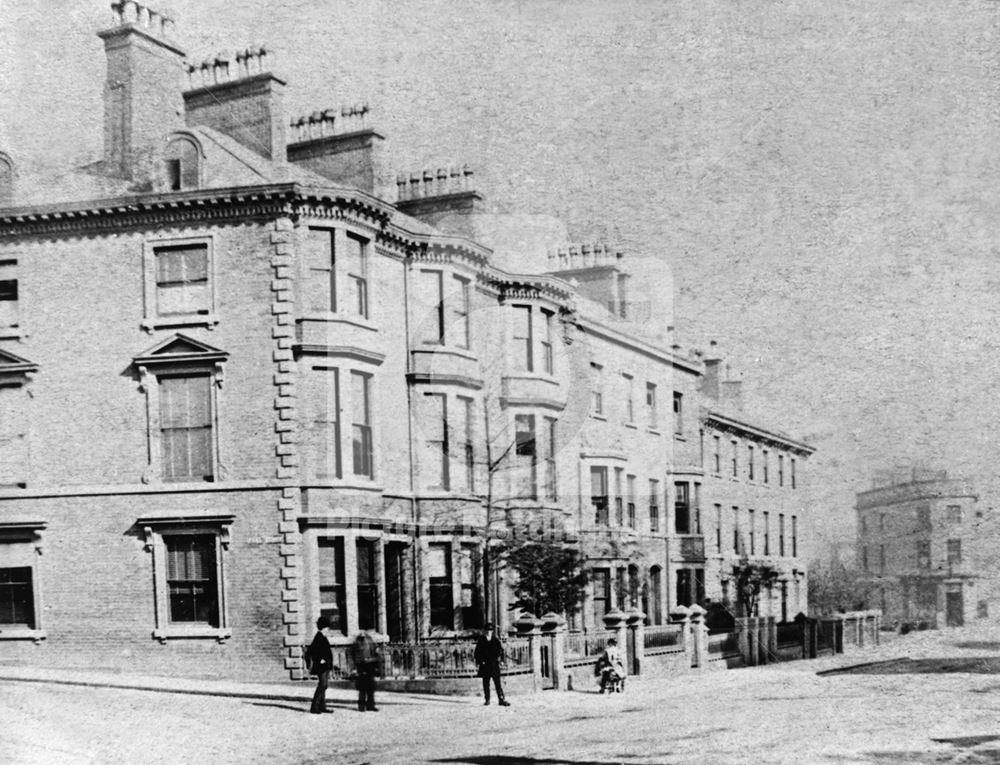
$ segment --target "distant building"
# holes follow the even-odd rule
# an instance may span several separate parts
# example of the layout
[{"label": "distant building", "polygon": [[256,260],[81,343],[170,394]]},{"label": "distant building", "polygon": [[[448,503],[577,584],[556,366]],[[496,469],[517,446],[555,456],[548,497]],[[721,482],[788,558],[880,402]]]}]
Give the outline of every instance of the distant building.
[{"label": "distant building", "polygon": [[856,502],[858,538],[857,547],[858,567],[871,578],[869,606],[881,608],[886,622],[925,622],[939,626],[959,626],[977,618],[985,618],[1000,606],[1000,578],[996,573],[996,520],[982,501],[976,487],[966,480],[950,479],[946,471],[917,471],[879,475],[872,489],[859,493]]},{"label": "distant building", "polygon": [[330,617],[340,645],[364,628],[396,643],[466,635],[486,619],[510,623],[511,580],[493,556],[500,540],[554,539],[582,550],[590,580],[584,604],[567,618],[574,629],[598,630],[611,610],[641,608],[650,624],[663,624],[673,606],[727,598],[733,563],[743,557],[775,560],[785,574],[761,612],[784,616],[804,609],[805,569],[798,555],[810,511],[797,485],[809,447],[727,412],[710,383],[717,363],[663,343],[664,317],[636,309],[627,255],[598,243],[556,247],[517,271],[475,238],[481,199],[466,168],[442,168],[398,175],[387,170],[380,136],[361,105],[290,120],[283,114],[283,87],[261,48],[187,67],[188,89],[177,87],[184,60],[169,19],[130,0],[113,4],[115,24],[101,33],[107,57],[103,159],[47,179],[18,168],[16,156],[0,155],[0,658],[46,661],[47,651],[105,665],[141,666],[149,672],[219,672],[252,667],[263,676],[301,675],[301,649],[319,615]]}]

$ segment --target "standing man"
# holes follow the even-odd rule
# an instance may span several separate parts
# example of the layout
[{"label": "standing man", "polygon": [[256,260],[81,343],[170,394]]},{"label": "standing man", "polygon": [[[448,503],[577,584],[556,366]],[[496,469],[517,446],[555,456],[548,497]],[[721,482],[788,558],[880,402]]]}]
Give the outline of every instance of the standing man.
[{"label": "standing man", "polygon": [[327,712],[325,699],[332,665],[332,651],[324,630],[329,629],[330,621],[326,616],[320,616],[316,622],[317,632],[307,651],[307,656],[310,674],[318,678],[317,686],[312,701],[310,712],[314,714],[321,714]]},{"label": "standing man", "polygon": [[482,678],[485,701],[484,705],[490,705],[490,680],[492,679],[497,694],[499,706],[510,706],[509,702],[505,699],[501,683],[500,671],[501,665],[505,658],[503,646],[496,634],[492,623],[486,623],[484,633],[480,636],[476,645],[474,657],[478,667],[478,674]]},{"label": "standing man", "polygon": [[377,647],[369,632],[360,632],[356,638],[354,649],[354,656],[357,676],[358,704],[358,711],[378,711],[375,701],[376,678],[379,668],[379,659]]}]

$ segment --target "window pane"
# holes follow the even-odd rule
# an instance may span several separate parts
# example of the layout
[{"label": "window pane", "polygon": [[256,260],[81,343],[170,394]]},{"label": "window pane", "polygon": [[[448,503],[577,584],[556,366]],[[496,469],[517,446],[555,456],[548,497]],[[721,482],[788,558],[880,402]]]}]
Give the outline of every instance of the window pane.
[{"label": "window pane", "polygon": [[427,560],[427,567],[430,595],[430,607],[431,627],[454,629],[454,621],[450,554],[450,545],[444,544],[433,544],[428,547]]},{"label": "window pane", "polygon": [[320,538],[318,542],[318,566],[321,615],[325,616],[331,620],[332,629],[338,630],[343,634],[347,634],[344,582],[343,538]]},{"label": "window pane", "polygon": [[359,539],[356,543],[358,618],[358,627],[363,630],[367,629],[376,630],[378,626],[378,581],[376,573],[376,541]]},{"label": "window pane", "polygon": [[449,443],[447,423],[447,409],[445,396],[441,394],[424,394],[424,407],[423,429],[426,434],[421,462],[426,489],[449,489]]},{"label": "window pane", "polygon": [[15,567],[11,568],[0,568],[0,625],[23,627],[30,629],[35,629],[33,590],[32,585],[32,569],[28,567]]},{"label": "window pane", "polygon": [[333,312],[337,310],[335,273],[334,268],[334,247],[333,230],[310,228],[305,232],[301,241],[306,272],[304,286],[304,302],[307,311],[317,313]]},{"label": "window pane", "polygon": [[516,368],[525,371],[533,371],[532,334],[532,329],[531,325],[532,317],[530,306],[512,306],[513,337],[514,341],[514,361]]},{"label": "window pane", "polygon": [[413,297],[416,313],[416,336],[418,341],[437,344],[444,343],[443,288],[443,274],[439,271],[420,270],[415,273],[415,291]]},{"label": "window pane", "polygon": [[161,445],[163,460],[163,473],[166,480],[190,478],[211,478],[213,474],[212,467],[212,428],[210,398],[212,380],[206,375],[187,377],[166,377],[159,380],[160,393]]},{"label": "window pane", "polygon": [[206,623],[214,627],[219,627],[218,610],[218,595],[216,575],[215,537],[206,535],[163,536],[163,541],[167,556],[167,581],[169,593],[169,616],[171,622],[183,622]]}]

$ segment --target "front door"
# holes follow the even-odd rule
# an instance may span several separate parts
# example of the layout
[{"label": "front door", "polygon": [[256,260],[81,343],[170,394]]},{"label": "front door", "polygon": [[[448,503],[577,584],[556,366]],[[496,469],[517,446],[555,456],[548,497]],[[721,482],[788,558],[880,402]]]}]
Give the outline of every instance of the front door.
[{"label": "front door", "polygon": [[946,625],[957,627],[964,625],[963,612],[963,595],[961,591],[950,591],[946,593]]}]

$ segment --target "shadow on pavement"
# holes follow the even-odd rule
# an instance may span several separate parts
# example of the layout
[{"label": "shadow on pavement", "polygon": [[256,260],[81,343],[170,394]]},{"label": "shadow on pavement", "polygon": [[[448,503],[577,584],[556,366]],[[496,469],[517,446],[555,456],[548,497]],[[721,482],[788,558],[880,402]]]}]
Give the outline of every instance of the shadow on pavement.
[{"label": "shadow on pavement", "polygon": [[1000,641],[963,641],[963,642],[954,643],[956,647],[965,649],[984,650],[995,650],[1000,651]]},{"label": "shadow on pavement", "polygon": [[941,674],[956,673],[979,674],[1000,674],[1000,657],[981,657],[977,658],[937,658],[915,659],[905,658],[864,664],[828,670],[816,673],[820,676],[851,674],[891,675],[896,674]]},{"label": "shadow on pavement", "polygon": [[956,749],[949,752],[905,751],[896,750],[880,751],[869,751],[864,754],[880,763],[906,764],[921,765],[928,763],[962,763],[966,765],[995,765],[1000,762],[1000,749],[993,747],[975,749],[982,744],[986,744],[1000,740],[1000,735],[988,734],[982,735],[947,738],[932,738],[933,742],[953,745]]},{"label": "shadow on pavement", "polygon": [[[533,765],[619,765],[629,756],[625,755],[618,755],[616,760],[611,761],[601,760],[576,760],[497,755],[484,755],[477,756],[430,760],[429,762],[446,763],[457,763],[465,765],[516,765],[520,764]],[[633,756],[645,759],[651,755],[645,754]],[[669,753],[661,753],[655,756],[669,757]]]}]

